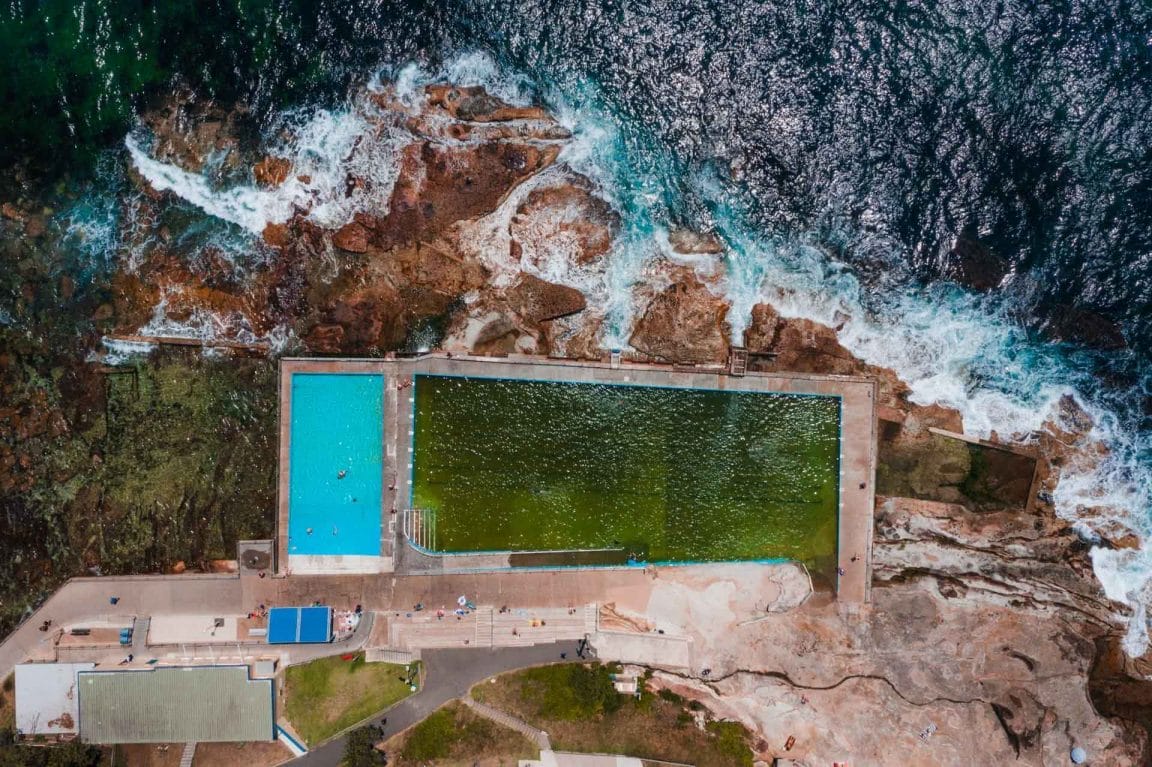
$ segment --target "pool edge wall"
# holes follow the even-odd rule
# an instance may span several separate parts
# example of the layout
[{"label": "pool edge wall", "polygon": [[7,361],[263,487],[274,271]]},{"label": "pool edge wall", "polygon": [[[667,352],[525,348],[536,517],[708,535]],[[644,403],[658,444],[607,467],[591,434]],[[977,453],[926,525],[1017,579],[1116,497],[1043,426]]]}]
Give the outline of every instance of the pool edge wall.
[{"label": "pool edge wall", "polygon": [[[790,393],[833,394],[841,397],[840,495],[837,522],[837,565],[846,572],[835,581],[839,600],[849,603],[864,603],[870,600],[873,519],[875,510],[876,434],[876,379],[863,377],[798,373],[749,373],[743,376],[730,376],[722,368],[685,369],[668,365],[626,362],[591,362],[520,355],[496,358],[440,353],[404,358],[371,359],[353,358],[281,358],[280,365],[280,464],[278,468],[277,570],[282,576],[290,568],[287,549],[287,480],[289,471],[285,430],[290,427],[290,403],[286,403],[286,383],[294,372],[367,372],[385,375],[385,476],[393,475],[392,487],[387,488],[381,522],[383,536],[382,551],[394,551],[398,534],[389,507],[402,512],[395,500],[410,498],[410,439],[406,431],[412,427],[410,403],[403,400],[412,392],[395,389],[418,373],[599,383],[651,383],[670,387]],[[380,572],[389,572],[395,557],[382,557]],[[860,555],[857,562],[849,561],[854,554]]]}]

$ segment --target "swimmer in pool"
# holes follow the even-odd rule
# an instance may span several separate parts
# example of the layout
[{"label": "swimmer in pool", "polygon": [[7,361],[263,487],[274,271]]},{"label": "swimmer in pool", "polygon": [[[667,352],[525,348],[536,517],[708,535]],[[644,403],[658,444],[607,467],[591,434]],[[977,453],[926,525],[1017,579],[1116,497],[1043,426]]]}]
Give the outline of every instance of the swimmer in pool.
[{"label": "swimmer in pool", "polygon": [[338,535],[338,529],[334,525],[332,534],[335,536]]},{"label": "swimmer in pool", "polygon": [[347,474],[347,470],[340,470],[337,474],[337,479],[341,479],[345,478]]},{"label": "swimmer in pool", "polygon": [[306,529],[306,533],[307,535],[311,535],[313,532],[313,528],[310,527]]}]

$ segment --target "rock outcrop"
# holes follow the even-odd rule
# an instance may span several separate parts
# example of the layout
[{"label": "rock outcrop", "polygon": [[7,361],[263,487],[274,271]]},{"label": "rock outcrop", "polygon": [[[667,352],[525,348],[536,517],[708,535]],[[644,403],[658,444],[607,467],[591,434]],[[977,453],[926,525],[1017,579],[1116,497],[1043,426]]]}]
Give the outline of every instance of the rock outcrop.
[{"label": "rock outcrop", "polygon": [[969,228],[962,231],[945,257],[943,273],[947,277],[965,286],[978,291],[989,291],[999,286],[1009,272],[1009,265],[1002,259],[992,253],[984,243],[980,241],[975,230]]},{"label": "rock outcrop", "polygon": [[1051,340],[1068,342],[1106,350],[1113,350],[1125,348],[1127,343],[1122,330],[1117,322],[1099,313],[1072,306],[1056,306],[1042,327]]},{"label": "rock outcrop", "polygon": [[[412,109],[384,93],[369,96],[362,117],[394,141],[399,125],[408,139],[398,150],[398,174],[393,181],[355,175],[362,155],[385,151],[366,135],[344,160],[349,169],[345,195],[390,187],[386,207],[362,209],[331,230],[318,225],[304,208],[288,221],[267,224],[262,243],[276,253],[251,271],[229,267],[230,279],[204,280],[204,251],[188,253],[160,233],[165,195],[145,195],[128,236],[141,256],[118,276],[116,315],[122,333],[133,334],[142,326],[181,325],[195,317],[221,337],[262,338],[281,327],[317,354],[377,354],[406,346],[415,328],[446,327],[478,302],[497,307],[530,343],[528,348],[546,350],[554,337],[547,323],[581,312],[586,304],[581,292],[543,280],[541,274],[565,259],[592,265],[609,250],[618,222],[609,206],[590,192],[590,184],[572,172],[529,191],[522,200],[508,201],[515,189],[553,165],[567,134],[542,108],[510,106],[480,88],[428,87],[424,103]],[[155,156],[194,172],[203,171],[209,154],[239,168],[243,157],[260,156],[248,166],[258,187],[279,187],[295,172],[290,159],[257,153],[249,142],[243,110],[233,117],[212,104],[174,100],[144,120],[153,131]],[[504,226],[504,257],[494,259],[485,243],[506,202],[518,210],[513,224]],[[494,326],[474,339],[464,351],[493,347]],[[510,277],[499,285],[494,270]]]},{"label": "rock outcrop", "polygon": [[686,362],[695,364],[722,363],[727,359],[731,330],[727,321],[728,303],[714,295],[693,273],[685,271],[679,273],[674,282],[653,297],[635,324],[630,340],[631,345],[644,354],[668,362]]},{"label": "rock outcrop", "polygon": [[[755,306],[743,338],[752,370],[863,376],[879,380],[880,468],[873,565],[874,603],[858,610],[843,608],[822,592],[785,614],[729,624],[685,623],[699,667],[690,673],[667,671],[658,679],[751,726],[763,739],[760,757],[793,756],[814,764],[850,759],[868,764],[1063,763],[1072,744],[1084,746],[1101,764],[1139,764],[1147,750],[1145,731],[1132,722],[1152,724],[1152,701],[1142,667],[1116,658],[1116,611],[1095,582],[1086,544],[1050,506],[1058,463],[1092,465],[1103,453],[1090,439],[1091,419],[1073,403],[1025,451],[992,455],[931,430],[964,431],[959,412],[911,403],[907,386],[893,371],[862,363],[839,342],[836,329],[809,320],[783,317],[767,302]],[[588,180],[556,164],[569,133],[540,108],[509,105],[481,89],[430,86],[416,108],[402,104],[387,92],[371,95],[363,117],[375,132],[353,147],[344,201],[371,187],[381,197],[334,224],[305,208],[265,228],[253,262],[236,266],[205,245],[188,252],[165,232],[165,195],[142,195],[124,233],[134,257],[114,279],[114,302],[92,310],[124,332],[170,323],[203,326],[234,338],[268,338],[280,330],[315,354],[371,355],[430,346],[482,354],[536,353],[598,359],[607,318],[603,288],[621,220]],[[674,229],[647,285],[636,287],[630,342],[640,357],[667,363],[718,365],[726,362],[731,344],[730,307],[719,289],[722,239]],[[145,121],[157,135],[156,156],[191,170],[203,169],[207,157],[265,189],[292,182],[292,164],[252,146],[245,121],[204,103],[166,108]],[[966,234],[949,255],[952,277],[976,290],[990,290],[1006,276],[1006,265]],[[52,401],[31,410],[0,413],[1,436],[23,429],[31,441],[58,428]],[[400,171],[395,179],[358,177],[356,160],[385,134],[395,141]],[[1124,341],[1105,324],[1080,317],[1053,335],[1115,347]],[[19,484],[25,453],[5,448],[0,460]],[[795,751],[782,750],[790,735],[797,737]],[[13,227],[27,221],[3,212]]]}]

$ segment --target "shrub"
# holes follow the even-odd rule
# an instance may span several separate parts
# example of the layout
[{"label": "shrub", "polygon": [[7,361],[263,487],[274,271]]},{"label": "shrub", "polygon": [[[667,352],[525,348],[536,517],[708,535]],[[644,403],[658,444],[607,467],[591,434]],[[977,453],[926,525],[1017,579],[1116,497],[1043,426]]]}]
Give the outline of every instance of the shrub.
[{"label": "shrub", "polygon": [[737,722],[721,721],[712,721],[707,724],[707,730],[713,734],[716,739],[717,750],[720,754],[733,759],[735,764],[739,764],[743,767],[753,767],[753,755],[748,742],[748,733],[745,727]]},{"label": "shrub", "polygon": [[682,705],[684,704],[684,698],[671,690],[666,688],[662,688],[657,693],[660,698],[671,703]]},{"label": "shrub", "polygon": [[456,723],[453,711],[441,708],[413,728],[403,748],[403,757],[417,762],[445,758],[450,754],[452,742],[456,735]]},{"label": "shrub", "polygon": [[[536,696],[539,701],[539,715],[547,719],[572,721],[592,718],[619,710],[622,704],[621,696],[617,693],[613,685],[609,668],[596,663],[585,666],[575,664],[543,667],[530,670],[526,675],[526,684],[520,694],[524,701]],[[539,692],[538,696],[531,695],[532,691]]]},{"label": "shrub", "polygon": [[373,767],[386,763],[386,756],[374,748],[376,744],[383,736],[383,730],[379,726],[369,725],[355,729],[349,733],[345,746],[343,758],[341,763],[342,767]]}]

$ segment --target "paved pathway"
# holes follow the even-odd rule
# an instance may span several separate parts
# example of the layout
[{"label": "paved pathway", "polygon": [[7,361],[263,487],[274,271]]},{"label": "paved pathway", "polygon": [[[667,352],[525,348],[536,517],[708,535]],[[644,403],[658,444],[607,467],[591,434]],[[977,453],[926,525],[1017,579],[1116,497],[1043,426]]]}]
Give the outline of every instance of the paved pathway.
[{"label": "paved pathway", "polygon": [[[385,718],[373,723],[383,723],[385,738],[389,737],[419,722],[448,701],[465,696],[472,685],[489,677],[514,669],[561,662],[560,653],[567,653],[569,663],[576,658],[577,641],[520,648],[431,650],[423,653],[426,672],[425,686],[420,692],[404,700],[388,711]],[[340,737],[291,762],[294,767],[337,767],[343,755],[345,738]]]},{"label": "paved pathway", "polygon": [[[240,579],[234,576],[192,575],[173,576],[145,576],[82,578],[73,579],[58,590],[0,645],[0,679],[6,678],[26,658],[50,649],[54,632],[42,632],[38,629],[45,620],[53,621],[53,629],[87,621],[130,619],[123,624],[130,625],[132,617],[182,613],[219,614],[235,614],[244,612]],[[117,605],[110,604],[111,597],[118,597]]]}]

